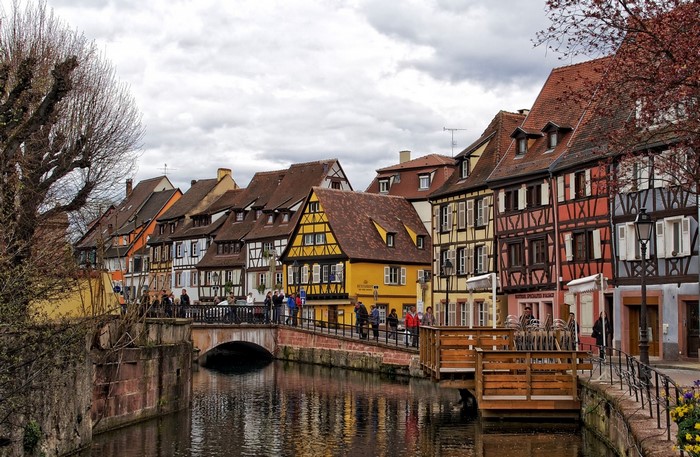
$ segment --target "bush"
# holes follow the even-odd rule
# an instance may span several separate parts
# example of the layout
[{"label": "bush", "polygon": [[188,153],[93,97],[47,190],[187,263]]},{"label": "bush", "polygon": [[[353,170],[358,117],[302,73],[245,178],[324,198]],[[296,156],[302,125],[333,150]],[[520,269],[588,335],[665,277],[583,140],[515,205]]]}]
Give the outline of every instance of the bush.
[{"label": "bush", "polygon": [[677,441],[678,450],[679,449],[687,453],[692,457],[700,457],[700,380],[694,382],[694,387],[686,391],[679,397],[676,407],[671,410],[671,418],[678,424]]}]

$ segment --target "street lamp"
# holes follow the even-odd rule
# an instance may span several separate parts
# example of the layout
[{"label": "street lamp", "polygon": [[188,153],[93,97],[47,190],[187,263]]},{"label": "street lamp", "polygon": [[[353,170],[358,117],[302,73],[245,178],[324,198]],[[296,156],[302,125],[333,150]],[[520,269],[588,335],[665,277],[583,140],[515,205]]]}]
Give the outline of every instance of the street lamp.
[{"label": "street lamp", "polygon": [[[638,242],[640,243],[641,261],[641,294],[640,333],[639,344],[640,360],[642,364],[649,365],[648,339],[647,330],[647,314],[646,291],[646,257],[647,245],[650,240],[653,223],[651,216],[646,213],[646,208],[641,208],[634,222]],[[644,377],[643,370],[640,370],[640,380]]]},{"label": "street lamp", "polygon": [[212,288],[213,288],[215,297],[218,296],[218,291],[219,285],[218,287],[219,279],[219,274],[216,272],[214,272],[212,276],[212,279],[214,284]]},{"label": "street lamp", "polygon": [[453,270],[453,266],[451,262],[448,257],[445,262],[443,266],[443,274],[446,278],[446,292],[444,320],[444,325],[447,326],[448,324],[449,299],[450,282],[450,278],[452,274]]},{"label": "street lamp", "polygon": [[298,295],[299,289],[298,291],[299,277],[298,279],[299,274],[299,270],[300,266],[296,259],[295,259],[292,265],[292,279],[293,285],[298,287],[294,287],[295,293],[297,293]]}]

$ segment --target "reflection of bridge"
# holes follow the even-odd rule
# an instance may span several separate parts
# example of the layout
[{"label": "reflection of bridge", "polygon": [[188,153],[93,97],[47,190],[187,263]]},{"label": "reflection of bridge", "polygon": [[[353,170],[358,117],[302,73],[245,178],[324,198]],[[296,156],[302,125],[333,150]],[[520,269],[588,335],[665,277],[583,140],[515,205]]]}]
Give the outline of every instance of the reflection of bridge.
[{"label": "reflection of bridge", "polygon": [[[582,370],[592,370],[592,365],[587,352],[571,350],[550,351],[536,350],[517,350],[516,343],[523,337],[514,330],[502,328],[421,327],[419,338],[419,357],[421,370],[434,381],[443,386],[469,391],[475,398],[482,415],[500,417],[578,417],[581,403],[578,391],[578,373]],[[205,361],[209,352],[222,345],[233,343],[258,347],[277,357],[281,346],[289,346],[341,352],[346,351],[367,354],[382,353],[384,358],[392,363],[410,365],[410,359],[416,355],[415,348],[357,339],[352,332],[341,334],[329,332],[327,326],[309,326],[302,328],[264,324],[192,323],[192,340],[200,352],[200,359]]]}]

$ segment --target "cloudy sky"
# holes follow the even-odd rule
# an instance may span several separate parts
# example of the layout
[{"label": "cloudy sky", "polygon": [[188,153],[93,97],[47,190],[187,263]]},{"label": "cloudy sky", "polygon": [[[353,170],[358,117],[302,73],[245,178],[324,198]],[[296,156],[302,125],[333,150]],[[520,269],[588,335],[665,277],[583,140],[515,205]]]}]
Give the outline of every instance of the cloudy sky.
[{"label": "cloudy sky", "polygon": [[543,0],[279,0],[192,0],[46,0],[58,16],[96,42],[116,67],[119,78],[128,84],[142,112],[146,132],[135,180],[162,175],[164,166],[174,184],[187,191],[191,179],[214,177],[218,167],[231,168],[238,185],[246,186],[254,172],[286,168],[289,164],[337,157],[356,191],[366,189],[376,169],[397,163],[400,150],[412,150],[412,159],[429,153],[452,154],[451,135],[443,127],[465,129],[454,132],[455,154],[478,137],[498,110],[529,109],[551,68],[567,64],[531,44],[536,32],[548,26]]}]

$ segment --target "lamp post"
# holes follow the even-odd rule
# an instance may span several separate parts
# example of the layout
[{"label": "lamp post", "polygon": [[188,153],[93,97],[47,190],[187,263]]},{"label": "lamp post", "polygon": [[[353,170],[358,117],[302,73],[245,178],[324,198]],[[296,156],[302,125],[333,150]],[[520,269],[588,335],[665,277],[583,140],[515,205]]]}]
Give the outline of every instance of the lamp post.
[{"label": "lamp post", "polygon": [[215,271],[212,275],[212,280],[214,284],[212,288],[214,291],[214,295],[215,297],[218,296],[218,291],[219,287],[218,282],[219,284],[219,274],[216,272]]},{"label": "lamp post", "polygon": [[444,321],[444,325],[447,326],[448,324],[449,299],[450,283],[450,278],[452,274],[453,266],[451,262],[448,257],[445,262],[443,266],[443,274],[446,278],[446,293],[445,306]]},{"label": "lamp post", "polygon": [[[634,222],[638,242],[640,243],[641,263],[641,300],[639,350],[641,364],[649,365],[647,325],[646,281],[646,257],[647,245],[650,240],[653,223],[651,216],[647,214],[645,208],[641,208]],[[645,370],[640,370],[640,379],[645,379]]]},{"label": "lamp post", "polygon": [[294,288],[295,293],[298,294],[299,292],[298,288],[299,280],[299,270],[300,266],[296,259],[293,263],[292,266],[292,280]]}]

